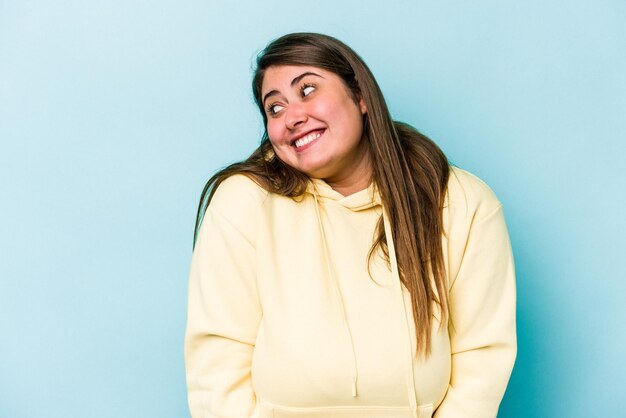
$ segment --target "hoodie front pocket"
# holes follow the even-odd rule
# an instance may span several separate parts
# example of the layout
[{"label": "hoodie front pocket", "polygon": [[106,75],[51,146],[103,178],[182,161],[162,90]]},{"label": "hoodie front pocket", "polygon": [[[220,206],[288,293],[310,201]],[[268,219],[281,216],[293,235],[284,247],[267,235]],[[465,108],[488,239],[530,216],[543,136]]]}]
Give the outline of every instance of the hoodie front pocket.
[{"label": "hoodie front pocket", "polygon": [[432,418],[433,412],[433,404],[425,404],[427,405],[422,405],[418,407],[418,418]]},{"label": "hoodie front pocket", "polygon": [[[314,407],[304,408],[277,406],[274,405],[269,408],[267,415],[263,414],[261,418],[363,418],[416,418],[410,407],[385,407],[381,406],[361,407],[352,407],[348,406],[342,407]],[[420,405],[417,410],[417,418],[432,418],[433,404]]]}]

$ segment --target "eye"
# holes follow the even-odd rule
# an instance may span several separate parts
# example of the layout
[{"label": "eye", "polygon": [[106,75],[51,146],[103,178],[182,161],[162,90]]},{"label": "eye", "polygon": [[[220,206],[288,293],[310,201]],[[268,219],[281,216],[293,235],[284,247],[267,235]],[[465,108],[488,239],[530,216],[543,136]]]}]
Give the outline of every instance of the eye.
[{"label": "eye", "polygon": [[271,115],[275,115],[279,112],[285,107],[279,104],[271,104],[266,108],[266,112]]},{"label": "eye", "polygon": [[307,96],[315,90],[315,86],[314,86],[310,84],[304,84],[301,89],[301,92],[303,96]]}]

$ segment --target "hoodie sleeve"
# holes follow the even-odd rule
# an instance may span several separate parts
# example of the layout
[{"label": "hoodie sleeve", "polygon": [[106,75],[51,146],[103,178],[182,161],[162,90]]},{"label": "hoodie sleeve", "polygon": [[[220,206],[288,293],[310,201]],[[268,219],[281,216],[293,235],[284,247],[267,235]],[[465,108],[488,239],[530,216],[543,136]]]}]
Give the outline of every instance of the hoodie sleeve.
[{"label": "hoodie sleeve", "polygon": [[231,182],[229,178],[218,189],[204,217],[192,258],[189,279],[187,327],[185,338],[185,362],[190,412],[193,418],[242,418],[255,416],[255,396],[251,382],[251,361],[257,332],[261,318],[261,310],[257,292],[255,267],[254,220],[250,210],[252,201],[236,187],[238,182],[249,188],[248,180],[236,179]]},{"label": "hoodie sleeve", "polygon": [[[449,292],[451,359],[451,376],[447,393],[435,414],[434,418],[488,418],[496,416],[512,370],[516,355],[515,306],[515,277],[512,253],[501,205],[497,202],[488,210],[480,210],[472,215],[468,233],[461,246],[457,273]],[[479,212],[488,212],[484,216]]]}]

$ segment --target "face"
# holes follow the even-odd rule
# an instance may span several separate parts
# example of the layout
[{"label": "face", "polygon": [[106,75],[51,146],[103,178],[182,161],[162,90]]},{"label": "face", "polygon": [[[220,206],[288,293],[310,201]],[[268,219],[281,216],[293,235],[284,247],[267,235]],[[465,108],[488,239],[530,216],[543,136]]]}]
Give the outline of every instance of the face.
[{"label": "face", "polygon": [[330,182],[348,182],[351,177],[362,178],[369,175],[369,157],[366,141],[362,140],[363,128],[363,116],[366,112],[366,108],[362,100],[356,101],[344,82],[334,73],[316,67],[304,66],[272,66],[267,69],[264,76],[261,92],[267,119],[267,134],[276,154],[283,162],[311,177],[324,179]]}]

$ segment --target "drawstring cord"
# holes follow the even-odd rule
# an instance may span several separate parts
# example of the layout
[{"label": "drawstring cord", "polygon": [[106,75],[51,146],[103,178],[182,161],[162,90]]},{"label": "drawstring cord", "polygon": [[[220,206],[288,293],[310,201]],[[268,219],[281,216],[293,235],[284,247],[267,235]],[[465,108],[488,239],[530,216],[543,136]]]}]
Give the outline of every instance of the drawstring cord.
[{"label": "drawstring cord", "polygon": [[340,302],[344,325],[346,332],[349,337],[352,352],[353,366],[352,391],[352,397],[357,397],[358,395],[357,388],[358,372],[354,340],[349,326],[344,302],[342,294],[335,276],[332,271],[330,264],[330,258],[323,226],[321,219],[319,207],[317,191],[315,189],[313,192],[318,223],[321,235],[325,258],[328,277],[330,277],[338,296]]},{"label": "drawstring cord", "polygon": [[407,387],[409,403],[415,418],[418,418],[417,409],[417,399],[415,387],[415,372],[413,362],[413,349],[410,325],[406,313],[406,306],[399,273],[395,249],[389,217],[385,208],[383,206],[383,220],[389,255],[392,274],[399,299],[398,305],[402,308],[402,315],[406,328],[406,332],[407,340],[405,345],[407,348],[407,366],[411,372],[407,374]]},{"label": "drawstring cord", "polygon": [[[406,330],[406,352],[407,366],[410,372],[406,376],[406,384],[409,403],[414,417],[418,418],[418,405],[415,386],[415,373],[413,361],[413,349],[410,324],[406,312],[406,303],[404,297],[399,273],[397,260],[389,216],[383,205],[383,222],[388,249],[392,276],[394,278],[393,282],[398,300],[398,305],[402,310],[401,314]],[[341,291],[337,280],[331,268],[328,247],[320,213],[317,190],[315,184],[312,191],[314,198],[316,214],[321,235],[328,277],[330,277],[340,302],[345,330],[349,338],[352,352],[353,366],[352,397],[358,397],[357,385],[358,379],[358,371],[355,346],[353,336],[348,323],[345,305]]]}]

